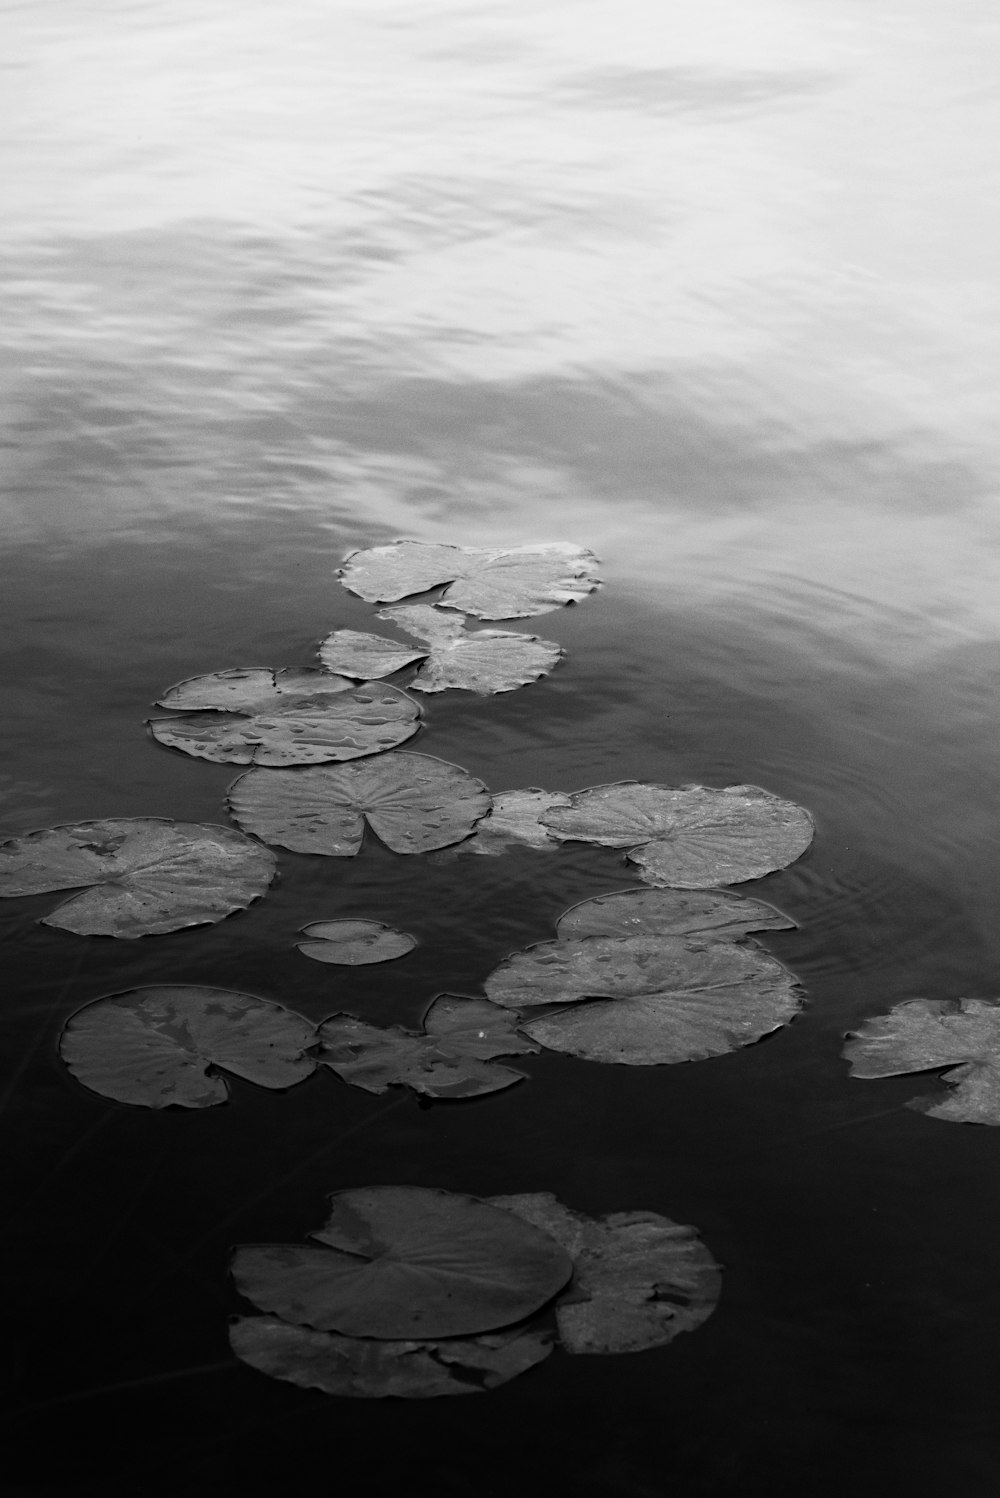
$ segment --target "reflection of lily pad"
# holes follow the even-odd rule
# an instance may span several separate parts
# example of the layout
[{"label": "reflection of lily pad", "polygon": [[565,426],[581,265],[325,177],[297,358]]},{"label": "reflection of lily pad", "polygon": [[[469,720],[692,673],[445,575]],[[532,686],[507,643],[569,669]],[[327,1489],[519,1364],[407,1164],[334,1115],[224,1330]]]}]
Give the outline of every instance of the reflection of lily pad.
[{"label": "reflection of lily pad", "polygon": [[273,709],[298,698],[351,690],[356,684],[329,671],[316,668],[288,668],[276,671],[269,668],[236,668],[186,679],[166,690],[158,702],[159,706],[186,712],[213,710],[252,714]]},{"label": "reflection of lily pad", "polygon": [[345,1337],[288,1324],[274,1316],[236,1318],[230,1328],[230,1342],[236,1357],[261,1372],[306,1388],[316,1388],[333,1395],[368,1398],[388,1397],[421,1398],[477,1393],[497,1387],[543,1360],[552,1350],[551,1339],[542,1333],[512,1329],[471,1338],[456,1338],[433,1341],[390,1341]]},{"label": "reflection of lily pad", "polygon": [[369,601],[393,602],[450,583],[440,602],[450,607],[485,619],[503,619],[536,615],[582,599],[597,586],[596,560],[590,552],[569,543],[555,543],[494,550],[403,541],[352,553],[341,569],[340,578],[346,589]]},{"label": "reflection of lily pad", "polygon": [[60,1053],[69,1070],[87,1087],[117,1101],[155,1108],[174,1106],[197,1109],[225,1102],[230,1088],[214,1071],[216,1067],[268,1089],[286,1089],[311,1074],[316,1064],[305,1052],[316,1043],[315,1026],[281,1005],[249,994],[214,988],[176,985],[141,988],[100,998],[70,1017],[60,1038]]},{"label": "reflection of lily pad", "polygon": [[554,851],[559,845],[539,820],[542,814],[551,807],[568,804],[569,796],[556,792],[549,792],[536,788],[525,788],[493,794],[491,811],[477,825],[471,837],[453,847],[431,855],[435,861],[448,861],[468,853],[489,856],[501,856],[510,849],[524,847]]},{"label": "reflection of lily pad", "polygon": [[265,893],[277,865],[273,853],[231,828],[147,818],[119,818],[65,825],[0,842],[0,896],[8,897],[71,889],[85,890],[62,903],[42,923],[82,934],[132,938],[219,920]]},{"label": "reflection of lily pad", "polygon": [[546,1004],[574,1006],[523,1022],[520,1030],[545,1046],[591,1060],[634,1065],[669,1064],[720,1055],[757,1040],[786,1023],[800,1007],[792,974],[755,944],[639,935],[625,938],[595,936],[542,943],[511,956],[491,974],[484,985],[490,1000],[518,1011]]},{"label": "reflection of lily pad", "polygon": [[391,751],[375,758],[340,765],[284,770],[253,769],[236,779],[229,791],[229,805],[236,821],[261,839],[300,852],[350,857],[360,849],[366,823],[393,852],[409,854],[446,846],[466,836],[490,807],[487,787],[458,766],[425,755]]},{"label": "reflection of lily pad", "polygon": [[573,1269],[568,1255],[546,1233],[473,1197],[419,1187],[376,1186],[335,1193],[329,1222],[311,1236],[326,1247],[273,1244],[243,1245],[235,1250],[232,1271],[238,1289],[259,1307],[297,1324],[358,1337],[425,1339],[475,1334],[506,1326],[531,1314],[564,1287]]},{"label": "reflection of lily pad", "polygon": [[679,1333],[696,1329],[713,1312],[720,1293],[720,1268],[694,1230],[653,1212],[619,1212],[596,1220],[571,1211],[547,1192],[489,1198],[493,1205],[505,1208],[547,1232],[563,1246],[574,1261],[574,1278],[557,1303],[556,1313],[561,1343],[569,1353],[627,1353],[667,1344]]},{"label": "reflection of lily pad", "polygon": [[319,1033],[323,1048],[318,1058],[347,1082],[374,1093],[383,1093],[392,1085],[405,1085],[424,1095],[441,1098],[466,1098],[500,1090],[524,1079],[524,1073],[491,1063],[493,1057],[537,1052],[539,1046],[516,1033],[517,1017],[485,1000],[439,995],[424,1016],[424,1033],[415,1033],[396,1027],[383,1030],[341,1013],[322,1023]]},{"label": "reflection of lily pad", "polygon": [[849,1040],[842,1053],[851,1063],[853,1077],[872,1079],[948,1067],[940,1079],[955,1090],[943,1096],[923,1096],[908,1102],[911,1108],[946,1121],[1000,1125],[1000,1000],[960,999],[956,1001],[914,999],[897,1004],[888,1014],[869,1019]]},{"label": "reflection of lily pad", "polygon": [[325,963],[355,966],[379,963],[399,958],[414,949],[416,942],[413,937],[381,923],[368,920],[350,920],[345,919],[310,923],[301,933],[311,939],[306,942],[297,943],[297,948],[303,955]]},{"label": "reflection of lily pad", "polygon": [[711,940],[738,939],[749,933],[765,929],[792,929],[797,924],[768,904],[719,891],[695,892],[661,888],[657,889],[633,889],[590,898],[566,911],[557,923],[557,934],[564,939],[598,935],[622,937],[631,935],[678,936],[711,932]]},{"label": "reflection of lily pad", "polygon": [[698,889],[755,879],[790,864],[803,853],[813,839],[813,821],[807,811],[756,786],[739,785],[718,789],[692,785],[676,788],[636,781],[594,787],[574,794],[569,807],[557,808],[543,815],[542,821],[556,837],[628,848],[627,858],[639,866],[642,879],[651,885]]}]

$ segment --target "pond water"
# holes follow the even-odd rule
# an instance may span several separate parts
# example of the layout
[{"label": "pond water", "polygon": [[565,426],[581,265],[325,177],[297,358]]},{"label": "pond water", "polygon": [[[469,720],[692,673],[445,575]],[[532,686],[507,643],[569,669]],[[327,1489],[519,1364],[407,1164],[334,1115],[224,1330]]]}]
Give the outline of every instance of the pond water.
[{"label": "pond water", "polygon": [[[570,790],[612,780],[760,784],[813,810],[814,848],[788,870],[744,887],[793,916],[799,929],[764,939],[805,986],[805,1012],[766,1041],[708,1063],[624,1069],[545,1052],[519,1061],[530,1080],[495,1097],[420,1109],[408,1094],[373,1097],[324,1074],[284,1095],[237,1083],[225,1108],[157,1114],[108,1102],[76,1085],[55,1054],[62,1021],[92,997],[158,981],[207,983],[276,997],[314,1020],[347,1007],[378,1023],[414,1024],[436,992],[474,993],[506,953],[552,935],[554,919],[577,899],[639,884],[614,851],[582,846],[442,863],[399,857],[372,843],[352,862],[281,853],[279,882],[262,902],[218,925],[130,943],[74,936],[36,924],[53,896],[2,902],[7,1326],[4,1492],[35,1495],[295,1492],[686,1495],[996,1492],[1000,1130],[938,1123],[904,1106],[936,1079],[850,1080],[842,1034],[900,999],[997,993],[998,760],[997,140],[999,22],[976,0],[867,1],[441,0],[242,0],[6,0],[4,175],[2,588],[6,752],[0,775],[0,827],[6,835],[88,817],[149,815],[219,822],[233,772],[153,745],[143,722],[170,682],[234,665],[308,665],[334,627],[370,628],[372,610],[334,581],[345,552],[400,537],[482,546],[570,538],[600,554],[605,586],[582,605],[523,623],[569,651],[550,678],[504,697],[432,697],[417,748],[464,766],[491,786]],[[548,1190],[584,1213],[646,1208],[695,1225],[725,1270],[722,1301],[705,1326],[665,1349],[616,1358],[556,1356],[484,1398],[417,1402],[338,1400],[265,1379],[229,1357],[226,1317],[244,1308],[225,1276],[232,1243],[297,1240],[322,1222],[329,1192],[384,1181],[484,1194]],[[417,935],[420,948],[396,965],[349,971],[307,962],[292,949],[300,926],[343,916],[371,916]]]}]

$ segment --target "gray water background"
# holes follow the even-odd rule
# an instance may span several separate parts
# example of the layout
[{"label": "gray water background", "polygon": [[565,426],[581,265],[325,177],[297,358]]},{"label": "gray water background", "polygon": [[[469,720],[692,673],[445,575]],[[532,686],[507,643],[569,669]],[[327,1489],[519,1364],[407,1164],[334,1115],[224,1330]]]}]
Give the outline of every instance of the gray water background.
[{"label": "gray water background", "polygon": [[[352,863],[281,854],[281,880],[265,901],[217,926],[133,944],[86,940],[34,924],[53,899],[3,902],[8,1354],[4,1465],[10,1493],[177,1495],[290,1491],[367,1493],[689,1495],[996,1492],[1000,1130],[939,1124],[904,1107],[935,1078],[852,1082],[840,1057],[843,1031],[901,999],[998,993],[998,826],[997,71],[1000,24],[983,4],[595,0],[465,3],[38,0],[0,5],[3,26],[2,699],[1,831],[118,814],[221,821],[230,771],[154,747],[142,721],[169,682],[227,666],[308,664],[331,628],[369,628],[372,612],[333,579],[344,552],[399,537],[485,545],[572,538],[600,553],[605,587],[581,606],[524,623],[570,652],[549,680],[497,699],[431,698],[418,748],[462,764],[496,790],[531,784],[566,790],[615,779],[758,783],[812,808],[816,845],[794,867],[748,888],[794,916],[800,930],[767,939],[808,991],[806,1012],[767,1042],[701,1065],[624,1070],[547,1054],[525,1061],[531,1081],[482,1102],[425,1109],[318,1078],[284,1096],[237,1084],[227,1108],[157,1117],[91,1096],[63,1073],[54,1050],[65,1016],[97,995],[163,979],[250,988],[318,1018],[346,1006],[379,1023],[415,1024],[436,991],[474,992],[505,953],[551,935],[554,918],[575,899],[635,883],[614,852],[584,848],[419,866],[372,845]],[[327,1192],[379,1180],[489,1193],[548,1189],[587,1213],[646,1208],[695,1224],[725,1269],[724,1298],[706,1327],[666,1349],[625,1358],[555,1358],[502,1391],[429,1403],[334,1401],[267,1380],[228,1359],[225,1318],[242,1308],[224,1275],[232,1242],[297,1239],[323,1220]],[[418,935],[422,947],[402,963],[341,976],[293,953],[302,923],[343,914],[376,915]]]}]

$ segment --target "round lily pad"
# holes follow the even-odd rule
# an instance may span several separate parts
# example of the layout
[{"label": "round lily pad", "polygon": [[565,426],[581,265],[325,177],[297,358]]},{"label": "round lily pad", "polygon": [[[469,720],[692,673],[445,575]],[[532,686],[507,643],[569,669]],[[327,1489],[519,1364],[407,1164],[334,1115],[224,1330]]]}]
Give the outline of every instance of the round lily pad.
[{"label": "round lily pad", "polygon": [[157,705],[186,712],[210,710],[237,712],[250,714],[275,708],[295,699],[350,690],[355,686],[354,682],[325,669],[315,668],[288,668],[280,670],[256,667],[230,669],[189,678],[167,689]]},{"label": "round lily pad", "polygon": [[416,942],[412,936],[375,921],[346,919],[310,923],[301,933],[311,939],[297,944],[297,948],[303,955],[322,962],[352,966],[380,963],[401,957],[414,949]]},{"label": "round lily pad", "polygon": [[709,932],[712,940],[727,939],[737,940],[749,933],[767,929],[793,929],[796,923],[768,904],[723,892],[693,892],[666,888],[625,890],[591,898],[567,910],[557,922],[557,934],[564,939],[596,935],[619,936],[639,935],[676,936]]}]

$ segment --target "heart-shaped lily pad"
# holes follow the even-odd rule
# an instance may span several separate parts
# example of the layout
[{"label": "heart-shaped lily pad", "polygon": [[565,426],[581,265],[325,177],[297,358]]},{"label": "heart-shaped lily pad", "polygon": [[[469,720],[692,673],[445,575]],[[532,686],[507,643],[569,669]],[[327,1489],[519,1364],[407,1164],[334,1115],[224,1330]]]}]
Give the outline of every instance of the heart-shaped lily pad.
[{"label": "heart-shaped lily pad", "polygon": [[563,1246],[574,1262],[572,1286],[557,1301],[556,1314],[561,1343],[569,1353],[627,1353],[667,1344],[681,1332],[697,1329],[714,1310],[721,1288],[720,1268],[693,1228],[650,1211],[618,1212],[596,1220],[569,1210],[550,1193],[490,1197],[491,1204],[509,1210],[547,1232]]},{"label": "heart-shaped lily pad", "polygon": [[233,829],[154,818],[115,818],[54,827],[0,843],[0,896],[8,897],[71,889],[84,889],[43,919],[44,924],[82,934],[132,938],[219,920],[264,894],[277,869],[273,853]]},{"label": "heart-shaped lily pad", "polygon": [[249,994],[208,987],[177,985],[144,987],[100,998],[76,1012],[67,1022],[60,1040],[60,1055],[69,1069],[84,1086],[118,1101],[153,1108],[202,1108],[225,1102],[230,1089],[216,1067],[268,1089],[286,1089],[311,1074],[316,1063],[305,1051],[316,1043],[316,1027],[282,1005]]},{"label": "heart-shaped lily pad", "polygon": [[488,1001],[441,994],[424,1015],[424,1033],[414,1033],[398,1027],[379,1029],[346,1014],[334,1015],[320,1026],[321,1049],[318,1059],[351,1084],[374,1093],[384,1093],[391,1085],[407,1086],[424,1095],[439,1098],[468,1098],[500,1090],[524,1079],[524,1073],[491,1063],[494,1057],[537,1052],[538,1046],[517,1033],[517,1017]]},{"label": "heart-shaped lily pad", "polygon": [[361,848],[366,823],[391,850],[408,855],[446,846],[467,836],[489,808],[490,798],[485,786],[460,767],[429,756],[397,751],[343,765],[284,770],[251,770],[237,779],[229,789],[230,811],[239,824],[263,840],[295,851],[349,857]]},{"label": "heart-shaped lily pad", "polygon": [[475,1334],[510,1325],[534,1312],[566,1285],[573,1268],[568,1255],[547,1233],[489,1204],[467,1195],[417,1187],[376,1186],[335,1193],[328,1224],[311,1236],[325,1247],[278,1244],[242,1245],[235,1250],[232,1271],[237,1288],[257,1306],[294,1323],[350,1336],[417,1340]]},{"label": "heart-shaped lily pad", "polygon": [[352,690],[357,683],[318,667],[278,669],[249,667],[230,669],[189,678],[167,689],[159,700],[158,706],[185,712],[213,710],[251,714],[274,709],[296,699]]},{"label": "heart-shaped lily pad", "polygon": [[808,848],[814,833],[812,818],[805,809],[756,786],[737,785],[719,789],[693,785],[676,788],[641,782],[622,782],[575,792],[568,807],[554,808],[543,815],[542,822],[556,837],[628,848],[627,858],[639,866],[641,877],[651,885],[698,889],[755,879],[789,865]]},{"label": "heart-shaped lily pad", "polygon": [[568,939],[595,936],[623,937],[632,935],[679,936],[697,933],[710,933],[712,940],[739,939],[749,933],[767,929],[793,929],[796,923],[766,903],[723,892],[692,892],[658,887],[654,889],[632,889],[594,897],[566,910],[557,923],[557,936]]},{"label": "heart-shaped lily pad", "polygon": [[392,602],[450,583],[441,600],[446,606],[486,619],[506,619],[543,613],[580,600],[597,586],[596,560],[591,553],[570,543],[552,543],[505,549],[484,549],[403,541],[352,553],[340,571],[340,580],[348,590],[369,601]]},{"label": "heart-shaped lily pad", "polygon": [[920,998],[898,1003],[888,1014],[869,1019],[850,1039],[843,1052],[856,1078],[873,1079],[943,1068],[942,1080],[953,1090],[943,1096],[924,1096],[911,1100],[907,1106],[940,1120],[1000,1126],[1000,999],[929,1000]]},{"label": "heart-shaped lily pad", "polygon": [[338,920],[315,922],[303,928],[301,933],[310,940],[297,944],[297,949],[305,956],[325,963],[354,966],[379,963],[396,959],[413,950],[417,943],[412,936],[375,921],[342,919]]}]

